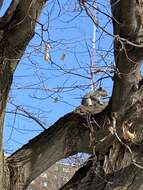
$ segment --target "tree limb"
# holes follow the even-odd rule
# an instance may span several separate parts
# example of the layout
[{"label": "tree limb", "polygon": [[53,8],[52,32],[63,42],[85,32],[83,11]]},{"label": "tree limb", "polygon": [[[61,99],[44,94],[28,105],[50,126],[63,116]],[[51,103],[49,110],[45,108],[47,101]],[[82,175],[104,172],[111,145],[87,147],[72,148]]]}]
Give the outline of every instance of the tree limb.
[{"label": "tree limb", "polygon": [[[35,27],[37,18],[38,18],[43,6],[45,2],[44,0],[29,0],[25,1],[21,0],[14,0],[16,1],[12,1],[11,5],[5,14],[4,17],[1,18],[2,20],[6,18],[6,23],[8,23],[4,26],[1,25],[1,34],[0,38],[1,42],[1,51],[0,53],[1,57],[0,63],[4,65],[11,65],[11,72],[13,73],[21,57],[22,56],[27,45],[33,36],[35,32]],[[6,70],[2,71],[5,72],[5,71]]]},{"label": "tree limb", "polygon": [[[116,62],[117,71],[114,76],[113,81],[114,79],[114,84],[112,96],[111,101],[111,108],[113,112],[117,112],[117,111],[121,113],[125,108],[125,103],[130,93],[133,89],[138,89],[138,85],[141,78],[140,71],[141,61],[143,57],[143,48],[141,47],[137,47],[132,44],[128,44],[128,43],[122,41],[122,37],[134,43],[142,45],[143,39],[142,32],[143,34],[142,21],[141,23],[142,13],[143,9],[141,5],[142,1],[134,1],[136,0],[131,1],[127,0],[128,1],[121,0],[119,1],[111,0],[111,4],[113,19],[113,26],[115,38],[114,44],[115,64]],[[140,21],[138,20],[140,17]]]},{"label": "tree limb", "polygon": [[[37,177],[43,172],[57,161],[59,160],[75,154],[79,152],[92,153],[93,150],[90,146],[90,142],[89,133],[90,131],[87,125],[87,120],[81,115],[75,112],[71,112],[58,120],[55,124],[48,129],[43,132],[32,140],[27,144],[22,147],[22,148],[6,159],[6,164],[7,162],[9,170],[16,174],[12,174],[11,181],[15,181],[19,179],[19,175],[25,175],[25,180],[24,184],[28,185],[31,181]],[[113,135],[108,131],[106,127],[100,128],[98,127],[97,123],[99,124],[104,123],[106,116],[106,111],[102,111],[104,112],[96,115],[95,120],[96,118],[96,123],[94,123],[96,131],[95,136],[97,142],[96,145],[96,151],[101,152],[105,152],[112,143],[114,139]],[[21,190],[20,188],[19,186],[19,190]]]},{"label": "tree limb", "polygon": [[62,190],[71,190],[69,189],[76,190],[96,190],[94,189],[103,190],[124,190],[122,189],[131,190],[142,190],[143,185],[142,187],[143,170],[133,165],[132,164],[128,166],[113,173],[105,175],[100,174],[95,172],[95,169],[93,169],[92,161],[89,161],[88,163],[77,171],[70,181],[61,188],[59,189]]},{"label": "tree limb", "polygon": [[[89,146],[89,134],[88,129],[82,126],[82,122],[83,122],[79,115],[72,113],[70,113],[65,116],[57,121],[53,126],[46,130],[38,136],[36,137],[27,144],[25,145],[19,150],[8,158],[7,159],[8,167],[11,171],[15,172],[17,167],[18,168],[23,168],[23,173],[21,174],[25,176],[25,180],[24,184],[28,185],[31,181],[37,177],[43,172],[57,161],[63,158],[65,158],[78,152],[84,152],[91,153],[92,151],[90,147]],[[18,181],[19,176],[18,172],[16,172],[17,179]]]}]

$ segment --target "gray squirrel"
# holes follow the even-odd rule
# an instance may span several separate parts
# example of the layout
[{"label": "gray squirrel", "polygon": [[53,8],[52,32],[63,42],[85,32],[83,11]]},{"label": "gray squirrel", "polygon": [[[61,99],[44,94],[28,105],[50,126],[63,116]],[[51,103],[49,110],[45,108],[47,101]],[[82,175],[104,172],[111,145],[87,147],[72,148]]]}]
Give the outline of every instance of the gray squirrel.
[{"label": "gray squirrel", "polygon": [[100,87],[100,88],[94,91],[92,91],[88,93],[82,98],[81,105],[86,106],[96,106],[98,103],[98,105],[102,105],[103,104],[101,100],[102,97],[106,97],[107,95],[107,91]]}]

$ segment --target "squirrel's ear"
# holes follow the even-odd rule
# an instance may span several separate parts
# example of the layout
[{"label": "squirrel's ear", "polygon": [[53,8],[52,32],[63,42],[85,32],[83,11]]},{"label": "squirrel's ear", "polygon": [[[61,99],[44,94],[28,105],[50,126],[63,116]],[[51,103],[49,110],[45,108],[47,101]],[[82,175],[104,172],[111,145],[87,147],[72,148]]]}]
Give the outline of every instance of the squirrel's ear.
[{"label": "squirrel's ear", "polygon": [[104,89],[101,87],[97,90],[102,91]]}]

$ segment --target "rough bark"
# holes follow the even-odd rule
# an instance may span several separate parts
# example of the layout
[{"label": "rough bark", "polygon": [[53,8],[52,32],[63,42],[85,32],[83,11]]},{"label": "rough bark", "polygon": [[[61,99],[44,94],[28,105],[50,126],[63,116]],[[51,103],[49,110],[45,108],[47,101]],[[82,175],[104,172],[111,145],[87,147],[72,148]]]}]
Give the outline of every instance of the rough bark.
[{"label": "rough bark", "polygon": [[31,38],[33,37],[36,20],[38,17],[42,8],[44,1],[44,0],[33,1],[31,0],[23,1],[25,0],[13,0],[9,8],[3,17],[0,18],[0,167],[0,189],[4,189],[3,185],[2,187],[4,181],[3,176],[3,148],[2,144],[3,124],[4,114],[8,95],[12,81],[13,74],[20,59],[23,54],[26,47]]},{"label": "rough bark", "polygon": [[[25,145],[19,150],[5,160],[6,162],[6,176],[9,171],[10,177],[7,184],[7,189],[23,190],[28,186],[31,181],[37,177],[44,171],[52,165],[57,161],[77,153],[79,152],[83,152],[91,154],[92,153],[92,149],[90,146],[89,130],[87,120],[83,115],[76,111],[66,115],[62,118],[58,120],[55,124]],[[111,142],[112,142],[113,138],[109,139],[104,139],[109,133],[109,131],[107,135],[107,130],[97,127],[97,133],[95,137],[96,138],[103,141],[102,145],[97,143],[96,149],[100,151],[101,149],[104,150],[106,149],[105,146],[109,147]],[[97,121],[106,118],[106,112],[102,115],[97,115]]]},{"label": "rough bark", "polygon": [[[51,127],[32,140],[30,142],[8,158],[7,157],[6,163],[7,161],[8,166],[7,166],[11,174],[10,181],[10,189],[20,190],[24,189],[34,179],[40,175],[40,174],[57,161],[79,152],[85,152],[90,153],[93,151],[89,147],[89,134],[88,129],[83,126],[83,119],[78,115],[71,113],[62,118],[58,121]],[[19,183],[19,176],[21,176],[21,183]],[[88,143],[85,143],[85,139],[86,141]]]},{"label": "rough bark", "polygon": [[142,14],[143,9],[142,4],[143,2],[139,0],[139,1],[134,0],[132,1],[128,1],[130,0],[124,1],[122,0],[118,2],[115,1],[117,0],[111,0],[111,6],[113,17],[113,26],[115,39],[114,42],[114,48],[115,60],[117,71],[113,78],[114,82],[113,92],[111,100],[111,108],[113,112],[119,112],[119,108],[121,112],[122,112],[124,108],[123,104],[124,105],[131,91],[136,88],[138,89],[139,82],[141,79],[140,70],[141,62],[143,57],[142,50],[143,52],[142,35],[143,31]]},{"label": "rough bark", "polygon": [[[123,117],[118,118],[116,125],[113,124],[109,126],[109,129],[115,137],[112,142],[111,146],[107,147],[106,145],[106,151],[102,151],[101,147],[99,152],[96,148],[95,154],[83,168],[78,171],[73,178],[60,190],[71,190],[69,189],[78,190],[90,190],[94,189],[101,190],[111,190],[109,189],[116,190],[142,190],[143,186],[142,180],[143,178],[143,144],[142,146],[143,138],[143,128],[142,124],[143,120],[142,118],[143,110],[143,87],[139,88],[141,89],[132,94],[126,103],[126,112]],[[111,129],[112,127],[116,127],[112,130]]]},{"label": "rough bark", "polygon": [[111,0],[111,5],[113,17],[115,61],[117,69],[113,79],[114,83],[112,97],[109,103],[110,126],[109,129],[115,137],[113,144],[108,148],[106,153],[100,153],[95,151],[94,159],[90,164],[83,167],[83,174],[79,171],[73,179],[64,186],[62,190],[78,189],[82,190],[91,190],[95,189],[100,190],[143,190],[143,185],[142,181],[143,177],[143,163],[142,156],[143,158],[142,145],[143,140],[142,113],[143,101],[142,97],[143,91],[140,70],[141,63],[143,56],[143,19],[142,15],[143,9],[143,0],[135,1],[137,0],[129,1],[131,0],[122,1]]},{"label": "rough bark", "polygon": [[105,175],[95,171],[95,170],[92,165],[92,164],[91,160],[90,163],[89,163],[84,166],[78,171],[76,173],[70,181],[64,186],[59,190],[70,190],[68,189],[77,190],[90,190],[94,189],[101,190],[112,190],[110,189],[119,190],[133,190],[137,189],[138,190],[142,190],[143,186],[142,182],[143,174],[143,170],[139,168],[135,168],[137,167],[133,165],[130,165],[124,168],[119,170],[115,173],[113,173]]}]

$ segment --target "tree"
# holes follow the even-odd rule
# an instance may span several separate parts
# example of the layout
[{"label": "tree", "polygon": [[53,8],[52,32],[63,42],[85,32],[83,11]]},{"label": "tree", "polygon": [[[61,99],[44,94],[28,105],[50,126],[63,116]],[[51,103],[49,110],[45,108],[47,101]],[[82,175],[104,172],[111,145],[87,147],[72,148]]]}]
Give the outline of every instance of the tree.
[{"label": "tree", "polygon": [[[142,17],[143,5],[143,0],[129,0],[123,1],[111,0],[112,17],[114,33],[108,33],[114,38],[114,53],[116,69],[113,78],[114,85],[112,95],[108,104],[105,109],[98,110],[98,114],[95,110],[83,110],[79,109],[67,114],[59,120],[48,129],[33,139],[27,144],[6,159],[3,154],[3,124],[5,109],[9,92],[12,82],[13,74],[26,47],[33,36],[36,22],[46,1],[42,0],[13,0],[9,8],[5,14],[0,20],[1,47],[0,50],[1,59],[0,64],[0,146],[0,163],[1,167],[0,174],[0,189],[11,190],[25,190],[29,183],[54,163],[60,159],[65,158],[78,152],[93,153],[92,157],[61,190],[77,189],[84,190],[88,189],[106,190],[110,189],[119,190],[123,189],[130,190],[141,190],[143,187],[142,179],[143,175],[142,156],[142,143],[143,139],[142,130],[142,115],[143,111],[142,107],[143,101],[142,95],[143,93],[141,71],[142,52],[143,48],[142,41],[143,24]],[[86,5],[87,1],[79,1],[81,7],[89,14]]]}]

